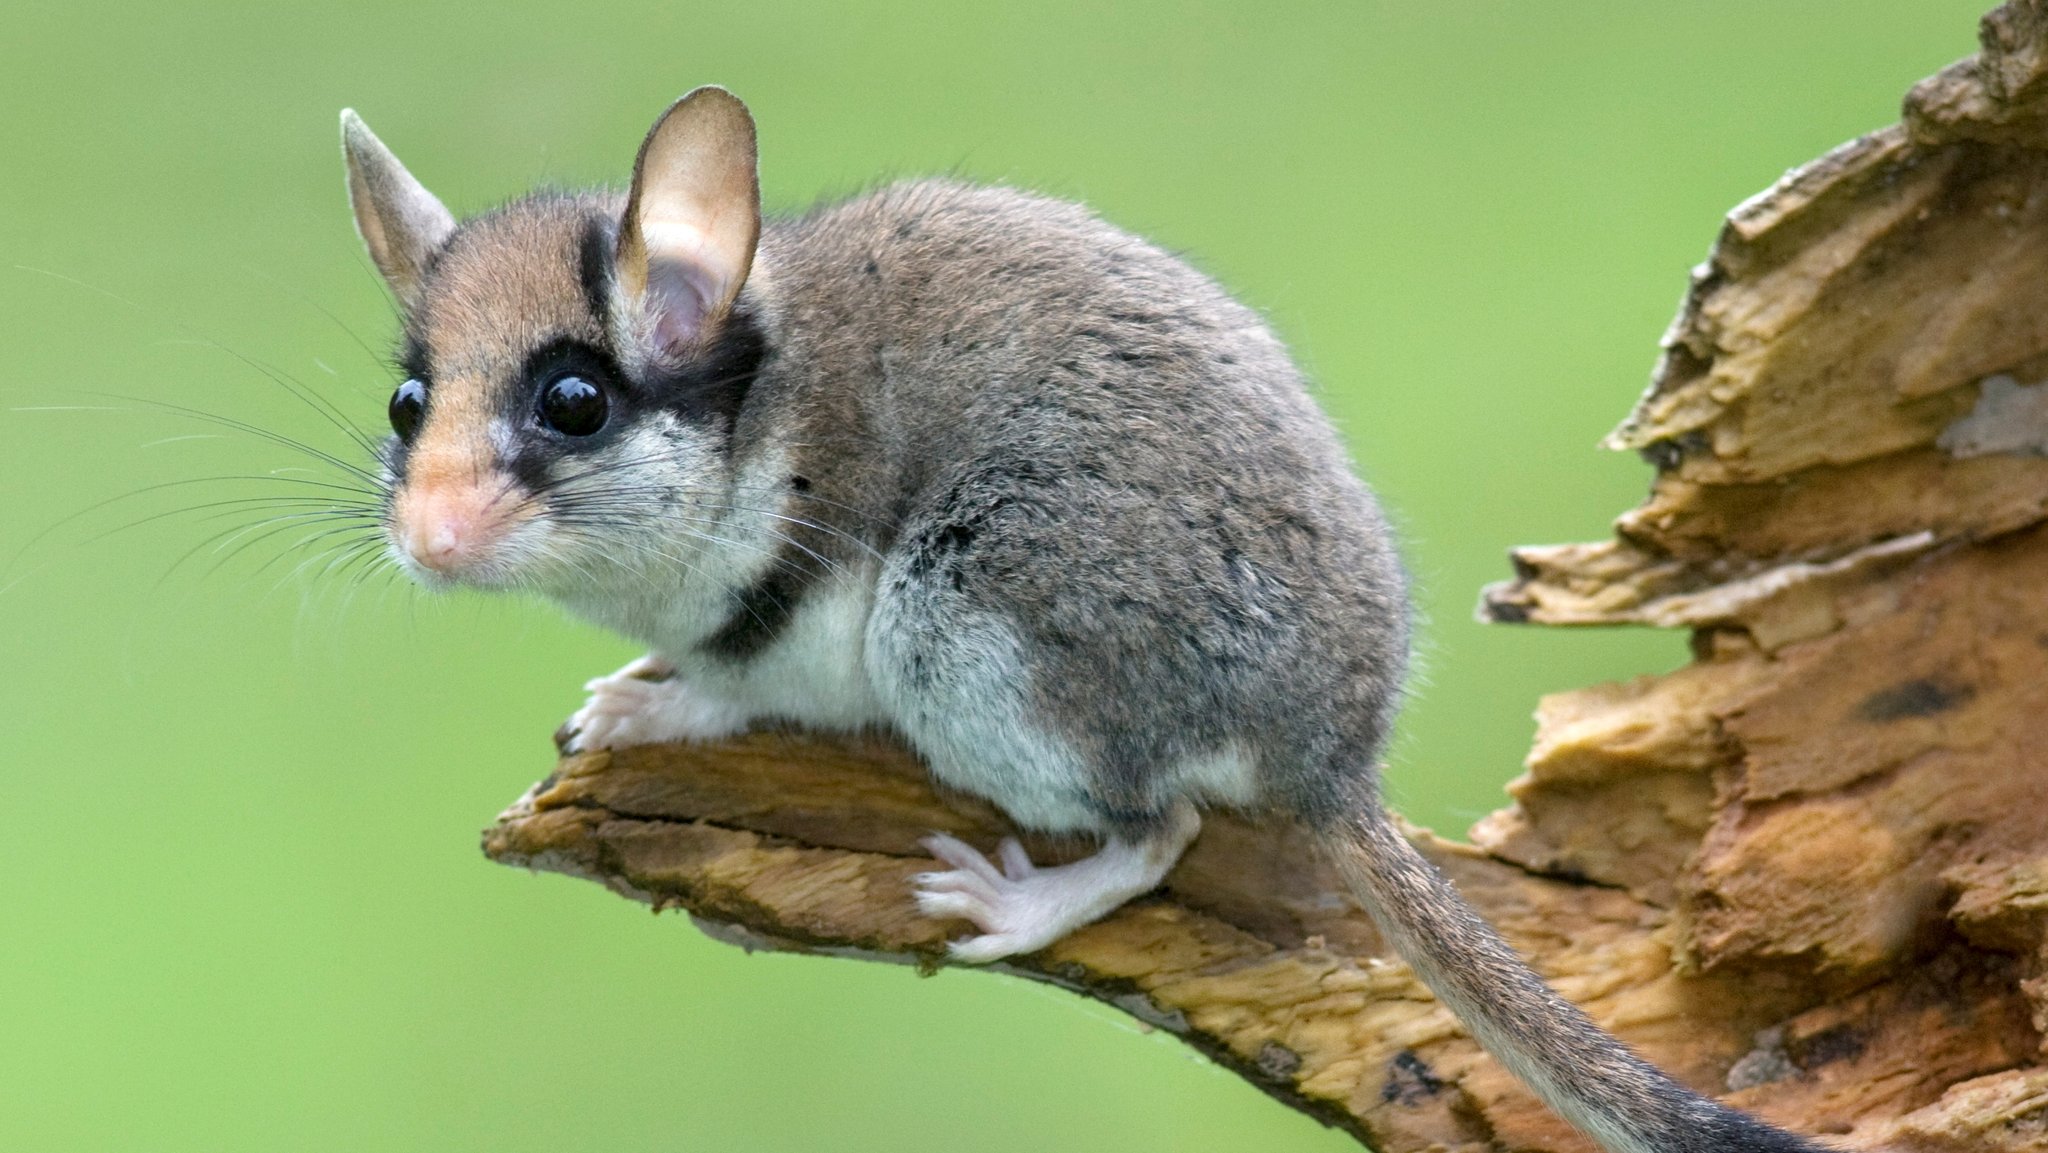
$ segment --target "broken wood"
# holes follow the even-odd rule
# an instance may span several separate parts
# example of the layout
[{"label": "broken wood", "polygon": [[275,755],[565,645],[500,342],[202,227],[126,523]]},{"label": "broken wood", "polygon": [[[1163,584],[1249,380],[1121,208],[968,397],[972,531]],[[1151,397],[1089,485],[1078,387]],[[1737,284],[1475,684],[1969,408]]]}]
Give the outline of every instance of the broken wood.
[{"label": "broken wood", "polygon": [[[1843,1148],[1968,1153],[2048,1149],[2048,345],[2048,0],[2017,0],[1984,18],[1981,53],[1920,84],[1907,97],[1904,122],[1836,149],[1735,210],[1671,329],[1649,391],[1611,440],[1658,466],[1649,500],[1620,518],[1613,541],[1516,551],[1517,579],[1486,591],[1484,616],[1534,624],[1642,624],[1693,629],[1696,661],[1675,673],[1549,697],[1514,805],[1481,821],[1468,847],[1415,831],[1416,842],[1561,992],[1682,1080],[1794,1130],[1833,1137]],[[999,966],[1106,1001],[1175,1034],[1278,1098],[1387,1151],[1590,1151],[1475,1045],[1379,938],[1295,829],[1215,817],[1163,889],[1043,951]],[[935,792],[913,757],[887,741],[761,732],[718,745],[649,747],[568,757],[484,834],[493,860],[587,877],[658,908],[684,908],[712,934],[745,946],[936,964],[961,925],[925,921],[911,905],[909,877],[930,867],[917,839],[940,829],[988,849],[1008,828],[988,805]],[[1037,842],[1033,852],[1055,860],[1077,846]]]}]

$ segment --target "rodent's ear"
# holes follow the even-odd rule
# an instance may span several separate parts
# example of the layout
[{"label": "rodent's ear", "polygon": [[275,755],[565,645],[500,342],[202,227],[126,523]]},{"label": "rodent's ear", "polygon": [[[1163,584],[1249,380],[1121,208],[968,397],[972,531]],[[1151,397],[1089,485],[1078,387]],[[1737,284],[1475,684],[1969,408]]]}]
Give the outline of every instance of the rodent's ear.
[{"label": "rodent's ear", "polygon": [[370,255],[401,305],[409,309],[416,303],[418,291],[432,257],[455,229],[455,219],[445,206],[422,186],[350,108],[340,114],[349,191],[356,225]]},{"label": "rodent's ear", "polygon": [[708,86],[693,90],[674,103],[653,126],[640,149],[617,248],[617,283],[647,328],[643,330],[663,353],[694,347],[712,334],[731,308],[750,272],[761,228],[755,127],[745,104],[722,87]]}]

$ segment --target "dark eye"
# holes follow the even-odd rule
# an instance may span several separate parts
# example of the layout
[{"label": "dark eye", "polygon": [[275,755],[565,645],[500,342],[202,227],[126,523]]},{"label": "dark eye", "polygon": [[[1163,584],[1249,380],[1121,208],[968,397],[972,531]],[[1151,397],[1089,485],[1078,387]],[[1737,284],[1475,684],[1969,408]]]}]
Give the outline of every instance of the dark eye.
[{"label": "dark eye", "polygon": [[608,413],[608,398],[600,387],[579,376],[565,375],[555,379],[542,390],[538,413],[544,425],[564,434],[578,437],[592,435],[604,426]]},{"label": "dark eye", "polygon": [[393,430],[403,442],[410,443],[416,433],[424,415],[427,395],[425,386],[418,379],[408,379],[395,390],[389,405],[389,420]]}]

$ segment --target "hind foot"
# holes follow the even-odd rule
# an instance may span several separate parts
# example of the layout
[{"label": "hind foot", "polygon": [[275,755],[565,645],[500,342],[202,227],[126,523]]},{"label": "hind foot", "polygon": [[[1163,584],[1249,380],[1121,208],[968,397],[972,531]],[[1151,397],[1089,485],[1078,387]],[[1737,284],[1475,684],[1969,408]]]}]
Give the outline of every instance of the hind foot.
[{"label": "hind foot", "polygon": [[951,958],[968,963],[983,963],[1044,948],[1075,929],[1101,918],[1132,898],[1156,888],[1199,830],[1201,820],[1192,805],[1181,805],[1157,835],[1135,843],[1112,837],[1097,854],[1066,865],[1042,868],[1034,865],[1015,838],[1005,838],[997,848],[1000,868],[972,846],[950,836],[936,833],[921,843],[951,871],[923,873],[915,878],[917,906],[928,916],[965,919],[981,929],[983,934],[950,943]]}]

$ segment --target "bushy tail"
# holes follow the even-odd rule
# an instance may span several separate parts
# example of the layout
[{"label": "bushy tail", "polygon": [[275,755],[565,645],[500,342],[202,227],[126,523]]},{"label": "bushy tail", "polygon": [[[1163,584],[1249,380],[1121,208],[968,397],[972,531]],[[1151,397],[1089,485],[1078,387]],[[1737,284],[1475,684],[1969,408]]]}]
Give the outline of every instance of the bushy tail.
[{"label": "bushy tail", "polygon": [[1396,950],[1480,1042],[1554,1110],[1613,1153],[1823,1153],[1823,1148],[1696,1094],[1647,1063],[1549,988],[1460,896],[1446,877],[1416,851],[1375,801],[1323,834],[1326,848],[1352,891]]}]

